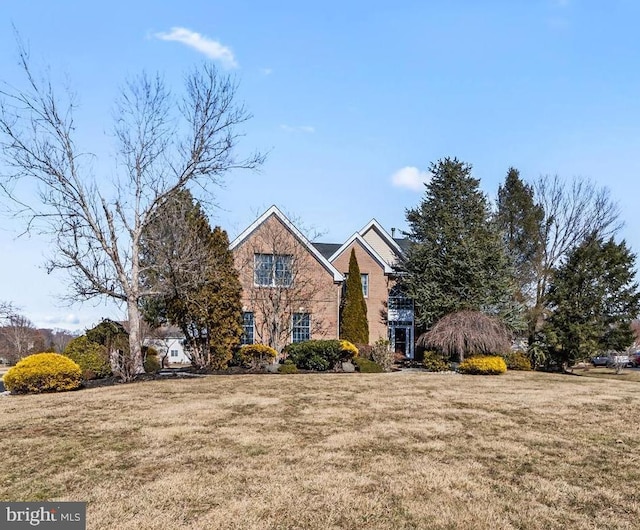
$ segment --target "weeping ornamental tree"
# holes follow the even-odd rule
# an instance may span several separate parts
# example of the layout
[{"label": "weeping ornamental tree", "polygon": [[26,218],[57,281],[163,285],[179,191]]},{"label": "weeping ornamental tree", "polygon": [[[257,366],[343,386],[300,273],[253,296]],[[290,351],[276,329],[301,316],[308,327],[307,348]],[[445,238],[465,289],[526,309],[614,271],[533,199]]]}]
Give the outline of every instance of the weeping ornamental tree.
[{"label": "weeping ornamental tree", "polygon": [[501,354],[506,353],[510,350],[511,342],[511,333],[503,323],[497,318],[475,311],[464,310],[444,316],[427,332],[418,339],[418,345],[435,349],[441,352],[447,357],[457,359],[461,362],[467,357],[478,354]]},{"label": "weeping ornamental tree", "polygon": [[[141,240],[146,225],[174,193],[187,187],[209,193],[229,171],[238,168],[257,168],[264,160],[260,153],[238,158],[236,148],[240,134],[237,128],[250,118],[243,106],[236,103],[236,85],[230,78],[219,75],[214,65],[206,64],[186,75],[182,97],[174,97],[161,78],[142,75],[125,84],[116,103],[113,133],[116,145],[111,168],[105,169],[95,163],[96,157],[81,149],[74,116],[77,107],[73,93],[58,94],[49,78],[38,75],[32,68],[27,52],[21,47],[19,54],[25,84],[17,88],[5,83],[0,87],[0,151],[5,172],[1,177],[2,190],[14,201],[16,212],[24,217],[27,229],[36,228],[51,237],[55,252],[48,264],[48,270],[63,269],[70,279],[69,299],[77,302],[105,296],[126,305],[129,334],[129,355],[117,369],[127,380],[144,371],[141,340],[141,302],[155,293],[144,284],[145,271],[141,262]],[[95,175],[98,169],[110,178]]]},{"label": "weeping ornamental tree", "polygon": [[350,257],[348,277],[346,281],[346,287],[341,316],[340,334],[340,338],[351,342],[355,344],[368,344],[369,340],[369,332],[367,316],[367,308],[363,293],[360,269],[356,258],[354,249],[352,249]]}]

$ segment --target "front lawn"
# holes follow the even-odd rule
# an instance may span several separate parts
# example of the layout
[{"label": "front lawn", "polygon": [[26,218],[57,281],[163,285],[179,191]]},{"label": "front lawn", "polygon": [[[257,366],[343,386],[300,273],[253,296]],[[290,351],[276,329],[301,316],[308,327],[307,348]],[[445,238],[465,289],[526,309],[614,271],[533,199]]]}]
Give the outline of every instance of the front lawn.
[{"label": "front lawn", "polygon": [[1,451],[0,500],[87,500],[88,529],[331,529],[596,529],[637,527],[640,516],[640,473],[639,386],[635,383],[528,372],[489,377],[400,372],[383,374],[331,374],[212,376],[198,379],[155,381],[58,394],[0,397]]}]

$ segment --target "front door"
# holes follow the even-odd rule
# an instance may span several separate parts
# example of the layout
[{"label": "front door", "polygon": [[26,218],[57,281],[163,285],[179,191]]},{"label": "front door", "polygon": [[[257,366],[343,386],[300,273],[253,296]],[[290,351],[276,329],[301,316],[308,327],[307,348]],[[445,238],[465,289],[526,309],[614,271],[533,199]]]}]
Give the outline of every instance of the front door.
[{"label": "front door", "polygon": [[394,351],[397,353],[407,356],[407,328],[394,328],[394,339],[393,343]]}]

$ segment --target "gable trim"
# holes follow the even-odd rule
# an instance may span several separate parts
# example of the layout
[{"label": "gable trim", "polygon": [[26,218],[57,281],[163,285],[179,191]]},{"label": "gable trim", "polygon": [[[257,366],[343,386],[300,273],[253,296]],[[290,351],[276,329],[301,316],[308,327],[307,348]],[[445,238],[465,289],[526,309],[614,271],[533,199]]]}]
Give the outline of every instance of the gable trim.
[{"label": "gable trim", "polygon": [[393,251],[400,257],[405,257],[404,253],[398,244],[385,229],[381,226],[379,222],[374,218],[361,229],[358,233],[362,235],[372,228],[376,230],[382,238]]},{"label": "gable trim", "polygon": [[283,224],[333,277],[333,282],[338,283],[344,281],[344,277],[311,243],[279,209],[274,204],[270,208],[259,217],[231,242],[229,248],[233,251],[239,246],[261,225],[268,219],[273,216],[280,220]]},{"label": "gable trim", "polygon": [[392,274],[394,269],[375,251],[357,231],[329,258],[329,262],[333,263],[333,261],[339,257],[351,244],[357,241],[365,250],[368,253],[379,263],[384,270],[384,274]]}]

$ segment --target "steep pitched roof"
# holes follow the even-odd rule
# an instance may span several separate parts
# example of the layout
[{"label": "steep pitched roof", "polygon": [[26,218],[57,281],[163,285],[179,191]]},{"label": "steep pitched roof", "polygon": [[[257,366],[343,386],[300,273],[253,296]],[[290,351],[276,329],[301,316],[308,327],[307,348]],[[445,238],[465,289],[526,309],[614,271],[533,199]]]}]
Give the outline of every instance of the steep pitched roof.
[{"label": "steep pitched roof", "polygon": [[295,226],[274,204],[231,242],[230,247],[232,251],[242,243],[263,223],[272,216],[275,216],[283,225],[315,258],[333,277],[334,282],[340,282],[344,281],[344,277],[330,262]]},{"label": "steep pitched roof", "polygon": [[385,274],[391,274],[393,271],[392,267],[375,251],[360,234],[356,232],[342,245],[333,253],[329,259],[331,263],[340,256],[352,243],[357,242],[379,263],[384,270]]},{"label": "steep pitched roof", "polygon": [[378,221],[374,218],[361,229],[358,233],[364,236],[368,231],[372,229],[376,231],[381,238],[385,241],[392,251],[393,251],[400,257],[404,256],[403,250],[397,241],[382,227]]},{"label": "steep pitched roof", "polygon": [[342,246],[338,243],[323,243],[313,242],[312,245],[328,260],[335,252],[337,250]]}]

